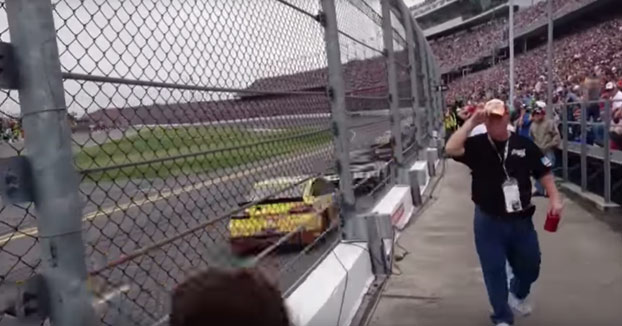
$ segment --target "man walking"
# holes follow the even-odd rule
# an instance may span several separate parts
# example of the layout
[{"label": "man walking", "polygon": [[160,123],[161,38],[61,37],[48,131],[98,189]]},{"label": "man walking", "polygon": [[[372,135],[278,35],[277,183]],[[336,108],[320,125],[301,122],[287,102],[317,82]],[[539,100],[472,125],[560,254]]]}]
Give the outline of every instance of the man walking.
[{"label": "man walking", "polygon": [[[547,118],[545,113],[546,103],[538,100],[534,109],[533,116],[533,120],[529,132],[530,137],[539,148],[552,165],[550,166],[555,166],[555,154],[554,150],[561,142],[561,138],[558,130],[555,124],[555,122]],[[537,179],[535,183],[536,191],[533,196],[545,196],[548,194]]]},{"label": "man walking", "polygon": [[[539,277],[540,261],[539,244],[532,220],[536,208],[531,203],[531,175],[539,180],[549,194],[550,212],[560,215],[562,206],[550,169],[551,163],[533,142],[526,138],[508,131],[509,111],[506,105],[500,100],[495,99],[487,102],[483,110],[476,111],[468,121],[453,134],[446,145],[446,152],[457,161],[464,163],[472,170],[472,199],[475,204],[474,232],[476,249],[479,257],[490,302],[493,308],[492,321],[498,326],[512,325],[514,321],[512,309],[524,316],[532,311],[526,300],[530,292],[531,285]],[[487,133],[471,137],[467,137],[472,129],[480,123],[485,123]],[[509,263],[514,275],[508,288],[506,268],[506,259]]]}]

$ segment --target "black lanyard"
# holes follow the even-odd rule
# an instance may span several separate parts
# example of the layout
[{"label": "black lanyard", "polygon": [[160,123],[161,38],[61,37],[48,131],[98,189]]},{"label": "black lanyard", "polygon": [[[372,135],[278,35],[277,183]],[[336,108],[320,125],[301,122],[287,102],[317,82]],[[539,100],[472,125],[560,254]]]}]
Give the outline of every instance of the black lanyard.
[{"label": "black lanyard", "polygon": [[488,139],[493,149],[497,155],[500,161],[500,163],[502,167],[506,177],[506,179],[509,179],[509,175],[506,169],[505,162],[506,164],[509,148],[509,146],[510,138],[508,138],[505,144],[503,156],[498,150],[494,142],[488,134]]}]

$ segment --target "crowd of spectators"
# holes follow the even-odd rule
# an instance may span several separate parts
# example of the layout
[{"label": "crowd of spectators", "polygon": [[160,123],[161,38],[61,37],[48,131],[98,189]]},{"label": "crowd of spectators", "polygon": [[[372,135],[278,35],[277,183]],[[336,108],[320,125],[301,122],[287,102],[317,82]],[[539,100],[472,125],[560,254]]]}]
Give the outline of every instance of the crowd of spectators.
[{"label": "crowd of spectators", "polygon": [[[602,100],[607,99],[622,99],[622,82],[622,15],[617,15],[589,27],[577,26],[575,31],[562,38],[556,39],[554,43],[554,95],[553,102],[558,104],[558,118],[565,111],[570,121],[579,121],[581,113],[581,106],[573,102]],[[547,100],[547,79],[546,44],[516,56],[515,61],[516,97],[513,102],[515,107],[528,106],[538,100]],[[477,72],[451,82],[447,96],[448,102],[477,102],[493,96],[508,97],[508,66],[506,61],[488,69]],[[622,102],[613,102],[613,110],[612,147],[618,149],[622,149],[622,145],[616,133],[622,134]],[[602,122],[604,103],[586,105],[587,118],[595,122]],[[605,129],[601,125],[588,128],[587,143],[601,145]],[[574,140],[580,139],[579,126],[569,128],[569,139]]]},{"label": "crowd of spectators", "polygon": [[[593,75],[602,77],[603,81],[619,77],[622,69],[622,17],[618,17],[601,23],[589,28],[580,30],[563,38],[554,41],[554,80],[556,88],[565,86],[570,87],[581,84],[586,77]],[[506,61],[485,70],[479,71],[458,79],[451,82],[447,95],[449,102],[454,101],[459,98],[481,97],[485,96],[485,90],[491,90],[498,93],[507,93],[508,88],[508,69]],[[546,89],[546,44],[542,45],[525,53],[518,54],[515,59],[515,74],[516,86],[519,93],[545,95]]]},{"label": "crowd of spectators", "polygon": [[498,18],[476,26],[470,30],[464,31],[434,40],[430,44],[437,58],[439,58],[441,68],[446,69],[457,67],[471,60],[490,53],[493,48],[491,45],[496,45],[502,40],[503,34],[506,24],[506,18]]},{"label": "crowd of spectators", "polygon": [[[431,41],[431,46],[438,59],[442,69],[449,70],[456,68],[469,63],[479,58],[490,54],[493,49],[499,46],[507,40],[507,17],[497,17],[467,30],[436,39]],[[515,28],[517,33],[539,23],[547,17],[547,1],[542,1],[532,6],[517,12],[515,18]],[[560,12],[569,8],[595,1],[593,0],[553,0],[553,10],[555,13]]]}]

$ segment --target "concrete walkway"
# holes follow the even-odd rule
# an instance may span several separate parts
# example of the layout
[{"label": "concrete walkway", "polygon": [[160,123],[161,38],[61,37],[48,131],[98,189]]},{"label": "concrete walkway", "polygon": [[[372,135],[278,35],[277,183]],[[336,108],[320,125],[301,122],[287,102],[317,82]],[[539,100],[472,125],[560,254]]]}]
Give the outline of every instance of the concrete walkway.
[{"label": "concrete walkway", "polygon": [[[403,260],[397,263],[396,274],[390,278],[371,320],[371,325],[450,326],[492,325],[488,318],[490,310],[473,239],[473,205],[470,199],[470,177],[468,168],[449,160],[444,178],[436,190],[434,201],[423,213],[402,235],[399,242],[409,253]],[[515,325],[544,326],[570,325],[585,326],[622,326],[622,233],[573,202],[566,201],[562,224],[557,233],[552,234],[543,230],[544,217],[547,203],[544,199],[536,199],[537,211],[534,222],[539,233],[543,261],[540,279],[536,284],[531,297],[535,307],[533,315],[525,318],[517,318]]]}]

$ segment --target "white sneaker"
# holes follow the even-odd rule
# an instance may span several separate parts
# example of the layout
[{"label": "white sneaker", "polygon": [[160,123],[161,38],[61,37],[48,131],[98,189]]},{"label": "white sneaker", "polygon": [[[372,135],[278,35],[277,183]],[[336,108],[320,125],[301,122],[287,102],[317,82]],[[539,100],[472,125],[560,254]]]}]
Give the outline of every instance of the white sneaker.
[{"label": "white sneaker", "polygon": [[514,294],[510,292],[508,298],[508,303],[511,308],[518,314],[521,316],[527,316],[531,314],[533,309],[531,305],[526,301],[526,299],[521,300],[517,298]]},{"label": "white sneaker", "polygon": [[514,276],[513,271],[508,261],[506,259],[506,271],[507,283],[508,289],[510,288],[511,284],[511,282]]},{"label": "white sneaker", "polygon": [[501,323],[496,324],[496,326],[512,326],[504,322],[503,322]]}]

